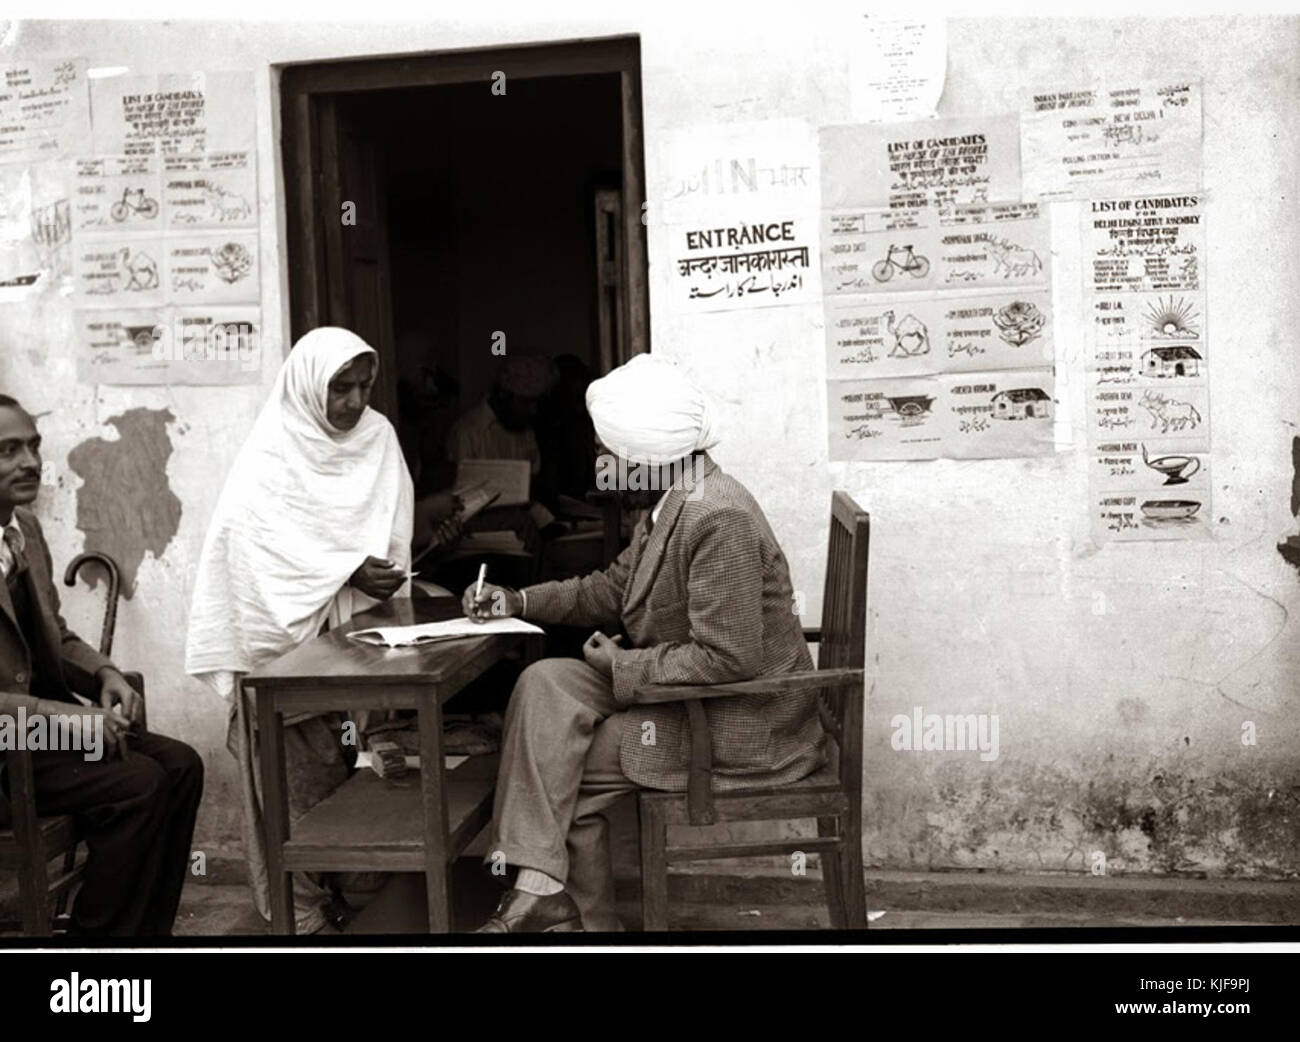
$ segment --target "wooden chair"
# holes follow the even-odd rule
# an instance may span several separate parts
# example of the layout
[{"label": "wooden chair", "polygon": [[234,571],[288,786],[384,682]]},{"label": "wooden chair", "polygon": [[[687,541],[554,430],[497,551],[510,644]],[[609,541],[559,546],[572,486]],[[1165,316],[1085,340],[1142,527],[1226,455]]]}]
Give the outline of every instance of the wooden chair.
[{"label": "wooden chair", "polygon": [[[68,916],[64,913],[71,891],[82,878],[84,865],[77,865],[77,848],[81,837],[73,815],[64,815],[42,818],[37,816],[31,754],[28,750],[11,750],[6,754],[5,769],[10,795],[8,814],[4,794],[0,791],[0,871],[17,873],[21,916],[17,921],[0,919],[0,934],[19,928],[29,936],[48,936],[66,931]],[[106,655],[111,651],[120,581],[116,564],[106,555],[88,552],[71,562],[65,574],[65,584],[74,585],[80,565],[87,560],[99,561],[109,573],[109,588],[99,650]],[[143,676],[136,672],[124,672],[124,677],[142,696],[145,691]],[[61,859],[56,875],[50,876],[50,860]],[[77,706],[69,704],[68,713],[75,713]]]},{"label": "wooden chair", "polygon": [[[831,925],[835,928],[867,928],[861,844],[862,814],[861,801],[869,515],[841,490],[833,493],[821,629],[805,629],[805,638],[819,644],[818,669],[719,685],[653,685],[640,689],[640,703],[685,702],[691,729],[691,754],[687,794],[644,790],[638,793],[644,930],[661,931],[668,929],[668,865],[675,862],[806,852],[820,855]],[[822,724],[833,742],[829,765],[805,779],[781,786],[712,793],[711,739],[702,699],[756,693],[775,697],[817,689]],[[706,825],[722,822],[814,819],[819,823],[817,837],[749,842],[716,841],[694,846],[667,846],[667,826]]]}]

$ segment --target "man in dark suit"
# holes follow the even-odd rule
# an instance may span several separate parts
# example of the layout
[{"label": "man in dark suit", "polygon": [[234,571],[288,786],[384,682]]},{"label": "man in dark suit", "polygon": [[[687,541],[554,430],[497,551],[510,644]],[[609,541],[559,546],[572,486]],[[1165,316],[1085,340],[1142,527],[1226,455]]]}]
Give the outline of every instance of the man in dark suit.
[{"label": "man in dark suit", "polygon": [[[626,506],[653,508],[637,525],[630,545],[606,570],[583,577],[512,590],[487,585],[466,590],[463,603],[470,618],[514,615],[542,623],[590,626],[621,633],[611,638],[598,629],[583,648],[584,659],[546,659],[525,669],[514,689],[507,714],[488,858],[520,868],[513,886],[483,929],[489,932],[616,930],[605,812],[616,800],[638,787],[686,791],[690,737],[684,704],[638,705],[640,687],[652,684],[717,684],[813,668],[797,614],[787,562],[760,506],[743,486],[719,468],[705,451],[715,443],[704,394],[673,365],[642,354],[589,387],[587,404],[604,452],[597,468],[615,469]],[[824,738],[814,692],[780,697],[745,695],[707,700],[705,709],[713,739],[713,787],[718,790],[781,785],[806,776],[825,763]]]},{"label": "man in dark suit", "polygon": [[[40,438],[32,419],[12,398],[0,394],[0,657],[0,714],[15,723],[37,717],[81,717],[89,734],[100,730],[107,743],[92,752],[44,749],[32,753],[37,812],[42,815],[71,814],[79,821],[89,851],[84,880],[73,905],[71,933],[89,936],[166,936],[171,933],[188,864],[192,834],[203,787],[203,763],[187,744],[138,729],[143,701],[112,663],[68,630],[62,618],[49,553],[39,522],[25,507],[37,498],[41,475]],[[0,747],[0,827],[9,825],[8,780],[4,775],[5,751]],[[78,704],[73,692],[94,700],[94,704]]]}]

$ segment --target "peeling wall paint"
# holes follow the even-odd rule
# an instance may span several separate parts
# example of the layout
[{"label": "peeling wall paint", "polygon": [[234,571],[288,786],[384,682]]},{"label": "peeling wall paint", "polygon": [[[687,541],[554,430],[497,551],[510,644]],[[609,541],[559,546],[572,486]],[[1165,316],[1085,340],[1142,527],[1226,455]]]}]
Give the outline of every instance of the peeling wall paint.
[{"label": "peeling wall paint", "polygon": [[120,435],[115,441],[98,437],[78,443],[67,455],[68,467],[83,480],[77,492],[77,528],[85,535],[85,550],[107,552],[117,563],[121,573],[123,597],[134,596],[138,569],[147,552],[161,559],[179,527],[183,506],[168,484],[167,463],[173,452],[166,425],[175,419],[170,411],[134,408],[107,421]]}]

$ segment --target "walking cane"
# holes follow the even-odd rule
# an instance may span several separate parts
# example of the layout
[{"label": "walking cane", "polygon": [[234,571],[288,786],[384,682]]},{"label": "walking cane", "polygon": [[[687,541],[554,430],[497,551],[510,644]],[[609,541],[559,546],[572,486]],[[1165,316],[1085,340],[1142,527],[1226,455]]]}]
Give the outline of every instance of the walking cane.
[{"label": "walking cane", "polygon": [[78,572],[83,564],[93,560],[102,565],[108,574],[108,589],[105,608],[105,614],[101,631],[99,651],[106,657],[110,657],[114,635],[120,587],[120,573],[116,562],[106,554],[98,552],[85,552],[80,554],[69,563],[64,576],[65,586],[75,587]]}]

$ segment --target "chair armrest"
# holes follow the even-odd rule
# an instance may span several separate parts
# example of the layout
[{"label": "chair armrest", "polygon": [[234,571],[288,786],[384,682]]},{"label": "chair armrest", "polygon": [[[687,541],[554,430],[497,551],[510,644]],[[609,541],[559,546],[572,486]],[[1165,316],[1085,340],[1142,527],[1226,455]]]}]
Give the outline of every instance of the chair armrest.
[{"label": "chair armrest", "polygon": [[140,725],[143,730],[147,730],[147,701],[145,697],[145,685],[143,675],[135,671],[123,671],[123,677],[141,695],[141,714]]},{"label": "chair armrest", "polygon": [[832,687],[840,687],[863,683],[865,674],[863,669],[830,668],[822,670],[802,671],[769,676],[746,681],[712,685],[645,685],[637,689],[636,704],[651,704],[750,694],[781,694]]}]

